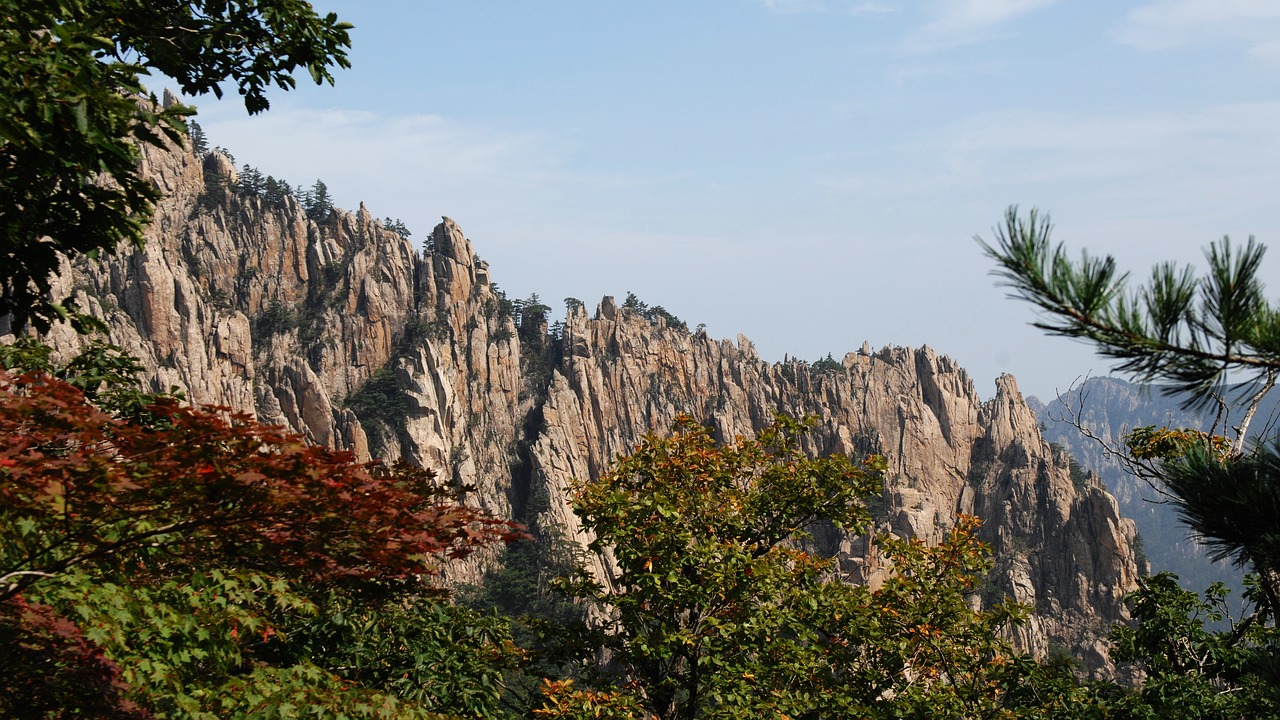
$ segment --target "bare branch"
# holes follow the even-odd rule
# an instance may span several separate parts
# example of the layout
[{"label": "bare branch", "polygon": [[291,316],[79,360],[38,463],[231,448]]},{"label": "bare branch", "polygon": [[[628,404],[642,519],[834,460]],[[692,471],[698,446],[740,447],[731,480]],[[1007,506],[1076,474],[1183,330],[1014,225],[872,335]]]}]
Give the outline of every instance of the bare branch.
[{"label": "bare branch", "polygon": [[1273,369],[1268,371],[1266,381],[1253,395],[1242,422],[1236,429],[1236,437],[1232,447],[1232,454],[1239,454],[1242,450],[1249,426],[1262,400],[1275,386],[1277,379],[1277,371]]}]

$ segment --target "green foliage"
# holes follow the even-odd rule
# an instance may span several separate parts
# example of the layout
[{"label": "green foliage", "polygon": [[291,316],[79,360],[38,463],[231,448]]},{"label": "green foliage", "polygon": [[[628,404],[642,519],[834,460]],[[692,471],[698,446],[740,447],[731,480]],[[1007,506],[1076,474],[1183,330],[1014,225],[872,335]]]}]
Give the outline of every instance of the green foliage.
[{"label": "green foliage", "polygon": [[304,210],[308,218],[317,222],[322,222],[328,219],[334,208],[332,198],[328,191],[327,186],[322,180],[317,179],[311,188],[303,194],[301,198]]},{"label": "green foliage", "polygon": [[1089,472],[1074,456],[1068,455],[1068,474],[1073,486],[1078,492],[1082,492],[1087,488],[1090,476]]},{"label": "green foliage", "polygon": [[398,218],[394,220],[388,216],[383,222],[383,226],[387,229],[398,234],[402,238],[407,240],[412,234],[405,224]]},{"label": "green foliage", "polygon": [[830,624],[844,642],[835,645],[854,675],[836,679],[852,706],[878,707],[885,716],[944,718],[1035,716],[1041,711],[1037,702],[1021,708],[1007,696],[1013,688],[1029,683],[1038,669],[1029,658],[998,639],[1005,629],[1023,624],[1028,611],[1007,598],[978,613],[969,603],[993,565],[989,548],[976,539],[980,521],[970,516],[959,516],[950,532],[934,547],[918,539],[883,539],[879,543],[896,571],[881,588],[868,594],[863,588],[831,587],[834,597],[846,596],[843,603],[834,603]]},{"label": "green foliage", "polygon": [[3,0],[0,57],[6,71],[0,80],[0,252],[6,271],[0,283],[0,314],[10,314],[18,329],[30,322],[43,331],[55,320],[74,317],[78,311],[69,300],[47,298],[59,255],[95,257],[123,242],[139,246],[159,192],[142,174],[138,163],[140,144],[182,143],[187,137],[183,121],[195,111],[181,104],[164,107],[142,87],[140,78],[153,70],[176,81],[186,95],[221,94],[221,83],[229,80],[240,92],[250,113],[266,110],[266,86],[294,87],[293,71],[304,67],[316,82],[332,81],[329,66],[347,67],[348,26],[331,14],[321,17],[304,0],[253,0],[232,4],[203,1],[154,5],[115,0],[95,1]]},{"label": "green foliage", "polygon": [[596,538],[589,547],[598,553],[610,549],[616,564],[611,576],[600,580],[577,574],[562,586],[570,595],[600,605],[609,619],[607,645],[624,678],[644,687],[646,709],[662,717],[695,717],[721,706],[744,707],[760,695],[752,690],[756,677],[800,672],[806,648],[816,640],[796,612],[811,600],[805,593],[816,585],[824,564],[790,545],[819,519],[859,532],[869,519],[860,499],[879,488],[878,463],[864,471],[841,455],[812,460],[799,451],[799,437],[812,425],[782,417],[756,437],[718,448],[708,431],[684,417],[670,438],[649,437],[630,455],[619,460],[608,475],[575,488],[573,510]]},{"label": "green foliage", "polygon": [[255,340],[262,341],[271,337],[282,334],[299,327],[302,322],[296,309],[277,300],[273,300],[268,306],[252,318],[251,325],[252,336]]},{"label": "green foliage", "polygon": [[386,446],[389,434],[404,430],[406,421],[410,411],[409,400],[391,368],[381,368],[372,374],[359,390],[347,399],[346,405],[357,415],[368,437],[371,455],[377,456]]},{"label": "green foliage", "polygon": [[320,613],[299,617],[297,622],[283,626],[279,638],[270,649],[278,664],[312,662],[347,682],[379,691],[427,710],[469,718],[500,717],[504,673],[524,662],[525,652],[512,642],[507,620],[425,595],[378,597],[335,592],[324,599]]},{"label": "green foliage", "polygon": [[526,325],[545,325],[547,321],[547,316],[551,309],[548,305],[541,302],[537,293],[532,293],[528,299],[514,301],[512,305],[517,325],[523,329]]},{"label": "green foliage", "polygon": [[826,357],[813,362],[810,366],[811,371],[818,374],[825,373],[843,373],[844,369],[843,363],[835,359],[830,352]]},{"label": "green foliage", "polygon": [[524,717],[542,702],[546,689],[542,680],[576,674],[595,675],[593,661],[600,649],[599,634],[588,626],[583,608],[565,596],[551,591],[552,580],[573,571],[571,550],[557,529],[530,528],[535,538],[508,545],[499,559],[500,570],[488,573],[480,585],[462,594],[462,602],[483,612],[496,612],[508,620],[512,638],[523,651],[523,662],[505,673],[503,704],[518,717]]},{"label": "green foliage", "polygon": [[0,344],[0,368],[20,372],[41,372],[52,373],[54,369],[51,358],[53,350],[49,346],[39,342],[36,338],[26,335],[19,335],[13,344]]},{"label": "green foliage", "polygon": [[526,317],[534,318],[543,323],[547,322],[547,315],[551,311],[551,307],[541,302],[537,293],[532,293],[528,299],[523,304],[521,317],[522,321]]},{"label": "green foliage", "polygon": [[258,169],[247,164],[245,164],[238,175],[237,179],[236,192],[242,195],[250,197],[260,197],[265,190],[265,176]]},{"label": "green foliage", "polygon": [[1192,444],[1182,456],[1161,464],[1162,478],[1169,491],[1179,499],[1178,513],[1189,527],[1203,537],[1213,559],[1229,558],[1241,566],[1250,564],[1262,578],[1267,602],[1273,612],[1280,607],[1280,597],[1276,596],[1277,576],[1280,571],[1280,535],[1277,531],[1276,519],[1280,510],[1280,449],[1274,444],[1261,445],[1253,452],[1243,456],[1223,459],[1204,444]]},{"label": "green foliage", "polygon": [[1280,710],[1280,686],[1269,666],[1274,664],[1277,640],[1275,626],[1268,626],[1266,617],[1255,616],[1238,622],[1228,632],[1211,632],[1205,625],[1230,618],[1227,605],[1228,592],[1221,583],[1210,586],[1202,598],[1179,587],[1176,576],[1161,573],[1143,580],[1141,588],[1129,599],[1136,625],[1116,627],[1111,636],[1115,646],[1113,656],[1119,662],[1137,664],[1148,674],[1139,694],[1126,700],[1134,717],[1169,718],[1250,718],[1275,717]]},{"label": "green foliage", "polygon": [[207,136],[202,127],[195,120],[190,120],[187,124],[191,150],[197,158],[203,157],[209,150]]},{"label": "green foliage", "polygon": [[[498,694],[496,678],[523,656],[507,639],[504,623],[429,600],[418,577],[436,572],[441,561],[517,536],[509,525],[454,502],[423,470],[354,465],[349,455],[305,445],[300,438],[242,417],[183,408],[169,398],[152,398],[147,424],[103,413],[75,386],[46,374],[0,375],[0,667],[0,713],[7,717],[216,718],[293,717],[305,707],[311,717],[436,717],[433,708],[486,717]],[[106,351],[86,353],[69,374],[105,398],[136,363]],[[48,365],[48,353],[29,345],[4,353],[5,360]],[[333,633],[340,617],[351,618],[350,627]]]},{"label": "green foliage", "polygon": [[994,246],[978,238],[987,255],[998,263],[996,273],[1015,295],[1046,312],[1034,325],[1052,334],[1088,340],[1102,356],[1120,360],[1119,369],[1143,382],[1169,382],[1168,393],[1189,393],[1192,402],[1207,402],[1218,391],[1231,369],[1253,374],[1263,381],[1280,369],[1280,313],[1265,300],[1258,275],[1265,247],[1250,239],[1242,248],[1225,238],[1205,251],[1209,271],[1198,277],[1190,267],[1180,268],[1170,262],[1156,265],[1146,286],[1130,290],[1128,273],[1120,272],[1112,256],[1099,258],[1083,253],[1078,264],[1069,259],[1063,245],[1051,246],[1052,223],[1033,209],[1025,222],[1014,207],[1008,210],[1003,228],[996,228]]},{"label": "green foliage", "polygon": [[273,607],[278,612],[314,612],[314,608],[284,581],[255,573],[215,570],[177,573],[152,583],[131,582],[112,573],[88,572],[79,569],[36,589],[35,596],[54,607],[62,608],[84,628],[84,636],[120,665],[120,678],[151,711],[168,716],[204,716],[202,694],[234,674],[251,658],[253,646],[276,633],[263,611]]},{"label": "green foliage", "polygon": [[622,308],[636,314],[652,323],[657,324],[659,317],[664,321],[667,327],[688,332],[688,327],[685,322],[671,313],[661,306],[650,306],[638,298],[634,293],[628,292]]},{"label": "green foliage", "polygon": [[263,184],[262,195],[265,203],[272,207],[284,207],[286,198],[294,195],[294,191],[288,182],[279,180],[269,175],[265,179]]}]

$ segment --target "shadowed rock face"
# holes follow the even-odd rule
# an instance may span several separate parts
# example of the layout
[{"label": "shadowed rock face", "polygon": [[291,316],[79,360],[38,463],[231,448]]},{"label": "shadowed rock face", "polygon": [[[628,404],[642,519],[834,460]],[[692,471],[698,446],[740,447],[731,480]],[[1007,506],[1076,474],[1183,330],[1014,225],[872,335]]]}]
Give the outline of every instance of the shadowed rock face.
[{"label": "shadowed rock face", "polygon": [[[1224,582],[1234,598],[1242,597],[1244,570],[1227,560],[1212,562],[1202,541],[1193,534],[1179,516],[1178,509],[1154,487],[1131,473],[1096,441],[1087,437],[1073,425],[1073,416],[1096,437],[1104,438],[1114,447],[1123,447],[1123,437],[1134,428],[1151,425],[1209,430],[1215,419],[1216,407],[1199,413],[1181,408],[1181,397],[1164,395],[1161,388],[1134,384],[1115,377],[1092,377],[1075,384],[1046,405],[1031,397],[1027,400],[1046,428],[1045,439],[1064,447],[1083,465],[1098,473],[1105,487],[1115,496],[1124,515],[1133,519],[1142,537],[1152,572],[1173,571],[1186,589],[1201,592],[1215,582]],[[1272,393],[1260,405],[1253,426],[1255,432],[1274,423],[1277,416],[1277,397]],[[1234,408],[1234,417],[1226,416],[1228,426],[1239,420],[1244,409]],[[1227,393],[1227,400],[1238,396],[1234,393]]]},{"label": "shadowed rock face", "polygon": [[[228,406],[299,431],[316,443],[353,450],[359,457],[405,458],[469,488],[474,501],[496,514],[563,528],[568,539],[584,539],[565,499],[569,479],[595,477],[646,433],[666,431],[678,413],[692,414],[726,438],[753,433],[777,412],[817,415],[820,429],[808,440],[813,453],[885,454],[892,468],[874,530],[937,540],[959,512],[978,515],[998,557],[997,569],[975,602],[1009,593],[1037,611],[1031,623],[1015,633],[1022,644],[1043,656],[1053,644],[1101,667],[1107,664],[1100,638],[1123,614],[1121,597],[1136,584],[1132,524],[1119,516],[1114,499],[1093,479],[1073,484],[1066,455],[1050,449],[1010,375],[998,379],[996,397],[982,403],[964,369],[928,348],[850,352],[839,369],[814,370],[804,362],[764,363],[747,339],[719,340],[645,319],[605,298],[591,316],[583,307],[570,310],[560,331],[548,336],[545,323],[527,320],[520,329],[458,225],[446,218],[432,233],[425,253],[378,223],[364,208],[311,222],[292,197],[270,206],[263,199],[230,195],[224,202],[207,200],[208,184],[233,178],[235,168],[223,157],[147,151],[144,164],[166,194],[143,251],[67,268],[61,283],[111,327],[111,340],[143,360],[154,390],[178,386],[196,403]],[[855,582],[877,582],[887,571],[866,537],[850,537],[829,529],[817,533],[820,549],[840,553],[843,571]],[[455,580],[476,580],[491,556],[453,570]],[[55,335],[56,346],[68,353],[81,341],[64,328]]]}]

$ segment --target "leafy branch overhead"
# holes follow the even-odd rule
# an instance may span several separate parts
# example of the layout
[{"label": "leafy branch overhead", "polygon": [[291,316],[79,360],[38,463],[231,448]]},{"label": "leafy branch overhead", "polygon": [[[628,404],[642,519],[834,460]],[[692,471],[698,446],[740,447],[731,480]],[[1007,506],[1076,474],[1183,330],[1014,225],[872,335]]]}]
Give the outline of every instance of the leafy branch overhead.
[{"label": "leafy branch overhead", "polygon": [[0,260],[6,270],[0,284],[0,314],[10,314],[18,329],[30,322],[43,331],[59,318],[76,319],[75,307],[65,299],[48,297],[60,256],[93,258],[125,241],[138,247],[160,191],[139,171],[140,145],[183,144],[186,120],[195,110],[180,104],[163,105],[142,85],[142,77],[154,72],[175,79],[185,95],[220,94],[228,81],[242,97],[250,114],[268,109],[267,89],[272,86],[287,90],[295,87],[294,71],[303,70],[317,83],[333,81],[330,67],[348,67],[349,26],[331,13],[321,16],[304,0],[265,0],[144,3],[131,0],[0,0],[0,64],[6,69],[0,76]]},{"label": "leafy branch overhead", "polygon": [[[1052,334],[1084,339],[1094,344],[1101,355],[1119,360],[1119,369],[1142,381],[1165,380],[1190,393],[1191,402],[1203,404],[1222,391],[1232,369],[1266,382],[1280,370],[1280,312],[1265,299],[1258,275],[1265,248],[1251,239],[1242,246],[1225,238],[1207,249],[1208,273],[1198,276],[1193,269],[1166,262],[1155,265],[1147,284],[1130,288],[1128,272],[1121,272],[1112,256],[1096,257],[1083,252],[1079,260],[1072,262],[1062,244],[1052,245],[1050,220],[1033,209],[1024,221],[1014,206],[1007,211],[1003,227],[994,228],[994,244],[977,238],[987,255],[998,263],[995,272],[1019,299],[1028,301],[1044,311],[1034,325]],[[1248,378],[1234,377],[1232,383]]]}]

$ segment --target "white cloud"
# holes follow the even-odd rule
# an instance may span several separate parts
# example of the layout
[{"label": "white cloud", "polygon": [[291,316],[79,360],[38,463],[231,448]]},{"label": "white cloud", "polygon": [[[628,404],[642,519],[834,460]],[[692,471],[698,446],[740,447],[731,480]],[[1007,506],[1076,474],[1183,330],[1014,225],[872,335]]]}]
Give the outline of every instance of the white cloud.
[{"label": "white cloud", "polygon": [[821,0],[763,0],[763,5],[769,9],[781,12],[800,12],[808,10],[822,9],[822,4]]},{"label": "white cloud", "polygon": [[1114,35],[1120,42],[1143,49],[1156,50],[1215,41],[1242,41],[1250,46],[1250,54],[1258,58],[1275,59],[1280,52],[1276,47],[1280,42],[1280,4],[1272,0],[1158,0],[1131,10]]},{"label": "white cloud", "polygon": [[1018,17],[1054,5],[1059,0],[950,0],[937,4],[933,20],[904,40],[903,49],[918,52],[928,52],[977,43],[987,40]]},{"label": "white cloud", "polygon": [[783,13],[820,12],[840,12],[852,15],[878,15],[898,12],[898,8],[891,3],[872,0],[759,0],[766,8]]},{"label": "white cloud", "polygon": [[[946,198],[948,203],[962,207],[967,202],[1044,202],[1055,206],[1086,207],[1097,213],[1134,213],[1149,218],[1205,218],[1208,227],[1225,222],[1270,222],[1273,188],[1280,183],[1280,147],[1274,142],[1275,128],[1280,125],[1280,101],[1224,105],[1183,112],[1150,112],[1126,115],[1078,115],[1005,110],[973,115],[947,127],[931,129],[927,139],[887,151],[860,173],[830,173],[818,183],[833,200],[860,200],[886,206],[909,206],[923,198]],[[1260,232],[1261,224],[1248,229]]]},{"label": "white cloud", "polygon": [[868,14],[886,14],[898,12],[898,8],[890,4],[879,2],[862,2],[855,5],[849,9],[850,13],[855,15]]}]

